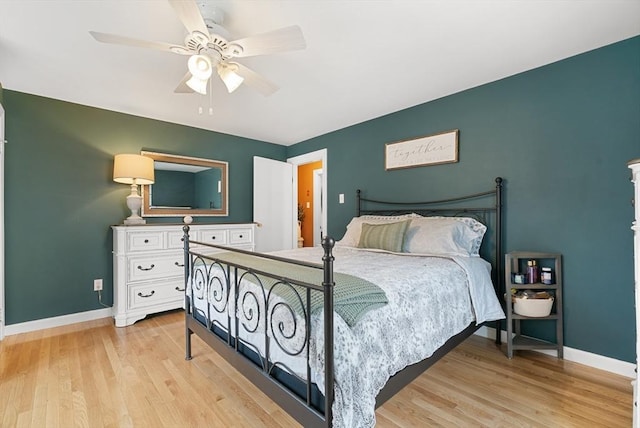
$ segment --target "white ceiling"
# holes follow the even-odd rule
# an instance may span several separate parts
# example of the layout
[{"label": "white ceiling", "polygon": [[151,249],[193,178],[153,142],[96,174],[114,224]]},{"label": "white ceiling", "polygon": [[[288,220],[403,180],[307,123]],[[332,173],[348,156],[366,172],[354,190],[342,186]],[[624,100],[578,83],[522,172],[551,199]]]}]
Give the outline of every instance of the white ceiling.
[{"label": "white ceiling", "polygon": [[169,4],[162,0],[39,0],[0,0],[0,83],[8,89],[284,145],[289,145],[364,121],[474,87],[640,34],[640,0],[372,0],[255,0],[210,1],[226,12],[224,25],[235,39],[297,24],[302,28],[308,48],[302,50],[237,60],[280,86],[280,90],[267,98],[244,86],[229,95],[219,80],[214,78],[213,96],[173,93],[186,71],[187,57],[153,50],[98,43],[89,34],[90,30],[127,36],[140,39],[182,44],[186,31]]}]

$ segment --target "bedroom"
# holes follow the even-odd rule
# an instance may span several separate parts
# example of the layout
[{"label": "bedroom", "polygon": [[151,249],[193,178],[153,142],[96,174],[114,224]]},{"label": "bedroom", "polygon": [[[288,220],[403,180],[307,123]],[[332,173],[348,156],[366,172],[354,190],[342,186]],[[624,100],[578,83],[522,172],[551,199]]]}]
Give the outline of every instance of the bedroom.
[{"label": "bedroom", "polygon": [[[227,160],[230,164],[230,222],[252,222],[252,157],[256,155],[281,160],[323,148],[328,148],[328,216],[329,234],[340,236],[355,210],[353,198],[356,188],[375,189],[382,196],[400,195],[430,198],[477,190],[474,185],[498,175],[506,177],[506,250],[531,249],[565,254],[565,344],[578,356],[603,356],[603,365],[625,370],[635,362],[632,239],[630,229],[632,188],[626,163],[639,156],[640,118],[640,37],[636,36],[582,54],[300,142],[290,147],[163,122],[14,91],[5,80],[1,99],[6,112],[5,217],[5,274],[6,332],[31,327],[33,322],[87,312],[92,316],[109,316],[100,306],[91,287],[94,278],[104,278],[104,301],[109,305],[112,288],[111,237],[109,225],[120,223],[126,210],[122,202],[128,190],[110,180],[114,154],[146,149]],[[385,172],[383,165],[383,144],[450,129],[460,129],[460,162],[452,164]],[[426,183],[422,188],[407,189],[406,183]],[[337,204],[339,194],[346,194],[345,204]],[[357,178],[351,173],[357,164]]]}]

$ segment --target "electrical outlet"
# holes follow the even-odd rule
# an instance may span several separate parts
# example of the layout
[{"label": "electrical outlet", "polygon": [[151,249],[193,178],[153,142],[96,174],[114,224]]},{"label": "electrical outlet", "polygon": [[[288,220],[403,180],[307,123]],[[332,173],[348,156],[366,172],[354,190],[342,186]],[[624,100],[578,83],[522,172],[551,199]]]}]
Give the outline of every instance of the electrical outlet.
[{"label": "electrical outlet", "polygon": [[94,291],[101,291],[103,288],[103,280],[101,279],[95,279],[93,285]]}]

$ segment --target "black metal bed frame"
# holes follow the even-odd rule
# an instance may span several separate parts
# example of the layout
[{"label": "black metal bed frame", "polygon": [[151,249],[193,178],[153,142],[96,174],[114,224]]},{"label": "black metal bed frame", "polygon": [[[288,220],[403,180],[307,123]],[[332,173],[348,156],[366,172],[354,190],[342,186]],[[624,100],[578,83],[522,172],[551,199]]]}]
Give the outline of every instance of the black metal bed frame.
[{"label": "black metal bed frame", "polygon": [[[295,419],[304,426],[333,426],[332,404],[334,400],[333,317],[333,254],[334,240],[326,236],[322,241],[324,252],[321,264],[308,263],[190,240],[188,223],[184,227],[185,282],[185,332],[186,360],[192,359],[191,337],[194,333],[205,342]],[[390,202],[363,198],[361,190],[357,191],[358,204],[357,216],[367,213],[390,214],[413,212],[423,215],[449,214],[455,216],[473,216],[487,225],[490,212],[495,214],[493,233],[494,256],[492,262],[493,281],[498,297],[503,293],[502,219],[502,178],[498,177],[493,190],[455,198],[423,202]],[[324,378],[325,390],[323,406],[314,402],[309,361],[309,346],[311,323],[310,299],[313,292],[323,294],[324,352],[325,365]],[[313,284],[256,269],[250,266],[220,260],[215,254],[205,254],[207,248],[251,255],[255,257],[288,263],[322,271],[322,284]],[[392,376],[376,398],[376,409],[478,329],[474,321],[464,330],[451,338],[430,357],[406,368]],[[294,336],[298,328],[293,307],[272,297],[275,287],[288,287],[296,291],[302,311],[304,347],[290,353],[281,342]],[[307,374],[305,379],[293,374],[294,379],[282,380],[290,371],[285,364],[270,359],[270,348],[274,343],[290,355],[300,355],[306,351]],[[262,315],[264,326],[264,358],[254,344],[249,343],[240,337],[240,328],[253,333],[257,330]],[[285,332],[282,325],[275,321],[275,310],[289,315],[293,321],[293,332]],[[494,206],[455,207],[458,203],[483,199],[492,195],[494,199]],[[261,295],[254,291],[245,291],[239,296],[241,280],[248,277],[262,288]],[[207,302],[207,314],[197,308],[194,300],[199,292],[203,292]],[[226,315],[226,324],[210,321],[210,310]],[[393,209],[364,209],[365,205],[379,205],[393,206]],[[292,382],[304,383],[303,391],[292,389]],[[496,343],[500,343],[500,325],[498,320],[496,332]],[[227,315],[232,302],[235,309],[235,317]],[[267,277],[275,284],[265,286],[263,282]],[[191,243],[199,246],[192,250]],[[441,207],[451,203],[453,207]]]}]

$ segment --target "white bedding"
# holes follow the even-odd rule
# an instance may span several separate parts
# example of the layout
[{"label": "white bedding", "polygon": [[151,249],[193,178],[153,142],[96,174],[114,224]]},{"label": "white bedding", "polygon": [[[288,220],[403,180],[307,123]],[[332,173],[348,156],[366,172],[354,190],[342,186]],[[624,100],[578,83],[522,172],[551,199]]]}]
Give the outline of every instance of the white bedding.
[{"label": "white bedding", "polygon": [[[386,306],[367,313],[356,325],[350,327],[338,316],[334,317],[335,402],[333,408],[335,427],[370,427],[375,425],[375,397],[392,375],[406,367],[430,356],[449,339],[474,321],[478,323],[504,318],[504,314],[495,294],[490,277],[488,263],[479,257],[428,257],[382,253],[342,247],[334,247],[334,271],[354,275],[376,284],[384,290],[389,301]],[[324,393],[324,355],[322,314],[315,314],[311,321],[310,360],[313,380]],[[306,351],[297,357],[288,356],[276,346],[271,345],[271,360],[284,362],[290,370],[304,377],[306,370]],[[322,260],[323,248],[315,247],[277,252],[280,256],[317,263]],[[254,343],[264,356],[264,325],[260,324],[256,333],[251,334],[241,327],[239,336]],[[292,341],[294,349],[303,341],[304,328],[298,325],[298,334]],[[278,321],[288,322],[284,331],[292,331],[291,318],[283,312]],[[207,301],[196,299],[194,305],[206,313]],[[227,325],[226,317],[211,311],[222,325]],[[243,308],[259,309],[249,299]],[[243,319],[245,312],[239,311],[239,318]]]}]

